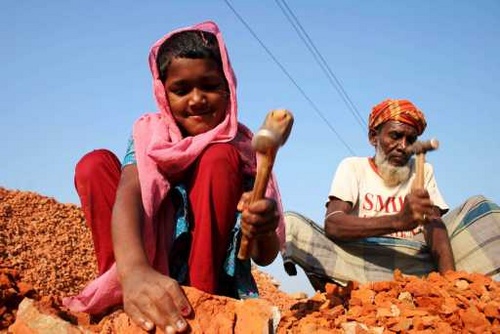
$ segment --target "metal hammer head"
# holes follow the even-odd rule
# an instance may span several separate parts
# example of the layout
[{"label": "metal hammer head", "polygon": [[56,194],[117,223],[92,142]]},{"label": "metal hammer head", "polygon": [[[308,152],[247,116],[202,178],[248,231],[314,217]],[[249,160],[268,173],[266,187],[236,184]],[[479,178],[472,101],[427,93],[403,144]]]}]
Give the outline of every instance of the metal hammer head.
[{"label": "metal hammer head", "polygon": [[417,141],[411,145],[406,148],[406,152],[410,154],[421,154],[437,149],[439,146],[439,141],[435,138],[425,141]]},{"label": "metal hammer head", "polygon": [[252,140],[252,146],[256,152],[264,153],[270,150],[276,149],[284,144],[288,138],[293,124],[293,115],[290,111],[283,109],[276,109],[278,110],[273,110],[268,113],[261,128],[257,131]]}]

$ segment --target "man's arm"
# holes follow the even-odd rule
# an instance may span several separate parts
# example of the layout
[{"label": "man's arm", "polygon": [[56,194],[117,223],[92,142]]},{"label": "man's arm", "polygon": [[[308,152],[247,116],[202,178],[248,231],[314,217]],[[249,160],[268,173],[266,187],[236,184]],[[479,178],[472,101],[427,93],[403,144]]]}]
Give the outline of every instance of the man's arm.
[{"label": "man's arm", "polygon": [[350,202],[346,202],[334,197],[333,196],[328,204],[325,219],[325,233],[328,238],[332,240],[341,240],[345,241],[368,237],[387,234],[397,231],[394,227],[395,223],[395,216],[387,216],[371,218],[363,218],[349,215],[352,209],[352,205]]},{"label": "man's arm", "polygon": [[327,237],[333,240],[341,240],[345,241],[368,237],[379,236],[401,231],[408,231],[413,229],[423,222],[422,218],[425,212],[430,214],[433,206],[428,194],[426,190],[418,190],[406,195],[402,210],[396,214],[377,217],[359,217],[348,214],[352,211],[352,204],[334,197],[330,197],[325,218],[325,233]]},{"label": "man's arm", "polygon": [[438,207],[434,207],[432,214],[428,219],[428,221],[424,226],[424,234],[427,245],[430,247],[432,256],[435,262],[437,263],[439,272],[442,274],[449,270],[455,270],[455,265],[454,258],[451,246],[446,227],[441,218],[440,210]]}]

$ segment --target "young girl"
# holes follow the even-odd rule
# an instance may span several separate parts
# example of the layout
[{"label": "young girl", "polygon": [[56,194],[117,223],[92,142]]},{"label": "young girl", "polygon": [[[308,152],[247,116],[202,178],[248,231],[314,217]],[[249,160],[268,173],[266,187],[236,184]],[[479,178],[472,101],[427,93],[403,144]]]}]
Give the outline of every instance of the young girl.
[{"label": "young girl", "polygon": [[159,112],[144,115],[136,121],[126,156],[121,167],[117,158],[108,150],[96,150],[83,157],[76,167],[75,183],[87,221],[92,230],[100,275],[78,296],[65,299],[65,304],[73,310],[97,314],[121,303],[131,319],[146,330],[160,325],[167,333],[186,330],[187,324],[184,319],[192,310],[179,284],[192,286],[210,293],[241,298],[254,295],[255,283],[251,277],[249,261],[242,263],[235,258],[241,233],[254,240],[251,257],[257,265],[268,265],[273,261],[283,243],[284,231],[280,198],[276,184],[272,177],[265,199],[247,205],[256,166],[255,156],[251,148],[251,132],[237,120],[236,82],[221,34],[214,22],[205,22],[194,26],[173,31],[154,44],[150,53],[149,62],[153,76],[154,94]]}]

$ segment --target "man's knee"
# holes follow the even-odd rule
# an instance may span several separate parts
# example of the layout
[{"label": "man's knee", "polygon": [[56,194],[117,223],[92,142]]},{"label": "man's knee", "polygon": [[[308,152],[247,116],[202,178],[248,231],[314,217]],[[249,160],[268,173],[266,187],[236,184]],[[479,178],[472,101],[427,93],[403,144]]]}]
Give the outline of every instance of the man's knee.
[{"label": "man's knee", "polygon": [[285,211],[284,214],[285,226],[287,234],[291,235],[295,235],[307,232],[307,234],[316,234],[318,233],[322,235],[324,234],[322,228],[310,219],[296,212],[292,211]]}]

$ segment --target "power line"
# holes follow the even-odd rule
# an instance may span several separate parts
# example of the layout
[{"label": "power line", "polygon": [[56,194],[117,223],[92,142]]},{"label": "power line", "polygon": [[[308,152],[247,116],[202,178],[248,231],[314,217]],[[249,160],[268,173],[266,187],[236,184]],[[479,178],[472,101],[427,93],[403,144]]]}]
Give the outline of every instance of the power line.
[{"label": "power line", "polygon": [[226,4],[252,35],[259,43],[272,59],[289,79],[299,91],[308,102],[315,111],[321,118],[325,122],[328,127],[337,137],[346,148],[352,155],[356,155],[353,150],[341,136],[333,126],[323,114],[312,100],[298,84],[286,69],[279,61],[269,49],[260,39],[254,31],[230,3],[228,0],[224,0]]},{"label": "power line", "polygon": [[297,17],[284,0],[274,0],[278,5],[285,16],[313,56],[326,75],[331,84],[337,91],[352,114],[364,131],[367,125],[364,119],[360,114],[356,107],[343,87],[343,86],[313,42],[312,40],[301,24]]}]

